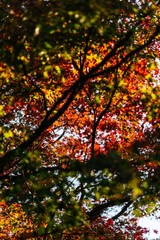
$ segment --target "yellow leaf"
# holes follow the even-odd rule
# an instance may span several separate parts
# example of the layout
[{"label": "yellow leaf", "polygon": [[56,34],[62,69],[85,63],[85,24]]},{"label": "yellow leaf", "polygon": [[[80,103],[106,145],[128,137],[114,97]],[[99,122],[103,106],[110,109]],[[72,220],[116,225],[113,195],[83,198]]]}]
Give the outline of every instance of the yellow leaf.
[{"label": "yellow leaf", "polygon": [[124,85],[125,84],[123,79],[121,79],[118,86],[120,87]]},{"label": "yellow leaf", "polygon": [[63,76],[61,80],[63,84],[64,82],[65,84],[65,78]]},{"label": "yellow leaf", "polygon": [[128,96],[124,95],[123,98],[124,101],[127,101],[128,100]]},{"label": "yellow leaf", "polygon": [[4,116],[5,113],[3,109],[3,105],[0,105],[0,115],[1,117]]},{"label": "yellow leaf", "polygon": [[156,63],[152,63],[150,66],[150,70],[152,70],[156,69],[157,66]]},{"label": "yellow leaf", "polygon": [[133,188],[133,199],[135,199],[139,196],[142,195],[143,191],[138,187],[134,187],[136,188]]},{"label": "yellow leaf", "polygon": [[49,76],[47,71],[44,71],[43,74],[44,78],[48,78]]},{"label": "yellow leaf", "polygon": [[129,183],[129,187],[132,188],[133,199],[135,199],[139,196],[143,194],[143,192],[139,187],[139,178],[135,177],[133,177],[131,181]]},{"label": "yellow leaf", "polygon": [[151,74],[147,74],[146,77],[147,80],[151,79],[152,75],[151,77]]},{"label": "yellow leaf", "polygon": [[61,74],[61,70],[59,66],[55,66],[55,69],[58,74]]},{"label": "yellow leaf", "polygon": [[10,130],[8,130],[8,131],[4,133],[4,137],[8,139],[8,138],[13,137],[13,132]]},{"label": "yellow leaf", "polygon": [[156,95],[153,93],[152,92],[151,96],[154,101],[156,99]]},{"label": "yellow leaf", "polygon": [[95,102],[96,104],[100,104],[100,99],[99,95],[96,95],[95,98]]}]

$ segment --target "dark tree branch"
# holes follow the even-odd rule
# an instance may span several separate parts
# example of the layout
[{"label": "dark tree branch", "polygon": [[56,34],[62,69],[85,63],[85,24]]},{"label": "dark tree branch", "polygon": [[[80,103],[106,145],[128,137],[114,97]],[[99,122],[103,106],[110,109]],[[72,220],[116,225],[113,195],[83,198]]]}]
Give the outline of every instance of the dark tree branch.
[{"label": "dark tree branch", "polygon": [[[3,156],[0,159],[0,173],[3,173],[4,170],[10,167],[10,165],[13,161],[15,157],[23,156],[23,154],[24,150],[28,148],[43,132],[45,130],[49,127],[61,116],[62,116],[65,111],[69,106],[73,100],[78,91],[80,91],[83,87],[87,79],[84,75],[83,78],[79,78],[79,80],[72,85],[69,89],[65,91],[61,98],[60,97],[57,101],[53,106],[46,114],[46,115],[44,119],[41,123],[40,125],[34,133],[30,136],[28,140],[25,141],[16,148],[8,152]],[[63,102],[66,98],[67,98],[66,102],[62,105],[62,107],[58,110],[56,114],[51,117],[50,116],[55,109],[56,109],[59,104]],[[16,162],[20,161],[20,159]],[[69,94],[69,98],[68,96]]]},{"label": "dark tree branch", "polygon": [[[102,60],[100,64],[97,64],[97,66],[91,69],[91,70],[88,75],[83,75],[67,90],[63,93],[63,94],[56,102],[49,111],[48,110],[44,119],[41,123],[40,125],[34,133],[30,136],[28,140],[19,145],[17,148],[10,151],[0,158],[0,173],[2,173],[3,175],[4,170],[9,169],[10,165],[13,161],[15,157],[18,157],[23,156],[24,152],[40,135],[58,119],[59,119],[67,109],[73,100],[76,95],[84,86],[87,80],[94,77],[100,76],[104,74],[109,74],[109,73],[114,71],[119,67],[125,62],[143,49],[150,44],[151,44],[153,39],[158,35],[160,26],[157,26],[156,30],[146,43],[133,50],[117,64],[106,69],[102,71],[100,71],[96,73],[106,62],[109,59],[114,55],[117,49],[121,46],[125,44],[125,41],[128,41],[131,37],[133,33],[129,31],[125,38],[119,41],[113,50]],[[50,117],[53,112],[64,100],[66,100],[62,107],[58,110],[56,114],[51,117]],[[20,162],[20,158],[17,162],[17,163]]]},{"label": "dark tree branch", "polygon": [[72,63],[75,69],[79,72],[80,72],[80,69],[77,64],[75,60],[72,58]]},{"label": "dark tree branch", "polygon": [[[158,35],[160,31],[160,26],[158,25],[157,24],[156,30],[154,32],[146,42],[135,49],[129,52],[119,63],[114,66],[108,67],[108,68],[101,71],[99,71],[98,72],[99,68],[96,73],[93,68],[89,73],[90,78],[94,78],[100,76],[102,76],[104,74],[108,74],[115,69],[119,67],[129,59],[130,59],[140,52],[146,47],[150,45],[155,37],[158,36]],[[115,53],[114,48],[111,52]],[[102,61],[99,65],[101,66],[99,67],[103,67],[101,65]],[[123,40],[122,41],[123,43]]]},{"label": "dark tree branch", "polygon": [[[96,71],[99,71],[100,68],[104,66],[109,59],[115,55],[117,50],[127,42],[128,42],[133,35],[133,30],[130,30],[122,40],[118,41],[116,45],[110,52],[107,56],[105,56],[103,60],[98,64],[90,70],[88,74],[90,77],[91,78],[96,75],[95,74],[96,72],[97,74],[100,73]],[[102,75],[100,74],[98,75],[96,76],[98,76]],[[112,68],[111,66],[110,68]]]},{"label": "dark tree branch", "polygon": [[72,59],[72,63],[75,68],[79,73],[81,77],[81,73],[83,76],[83,70],[84,64],[86,60],[87,53],[89,48],[89,41],[91,34],[92,30],[91,32],[91,29],[90,29],[88,34],[86,38],[84,51],[84,55],[82,58],[82,54],[80,51],[80,67],[79,67],[73,57]]},{"label": "dark tree branch", "polygon": [[123,215],[128,208],[133,202],[131,199],[129,202],[128,200],[128,203],[123,207],[119,213],[112,217],[113,221],[114,220],[118,219],[121,215]]},{"label": "dark tree branch", "polygon": [[117,83],[117,79],[115,82],[114,88],[112,92],[109,100],[105,108],[100,114],[97,119],[98,120],[94,119],[93,127],[92,136],[92,143],[91,150],[92,154],[91,157],[94,157],[94,147],[96,136],[96,131],[99,124],[101,120],[106,113],[109,109],[111,105],[112,101],[118,86]]},{"label": "dark tree branch", "polygon": [[104,211],[108,208],[116,205],[120,205],[126,202],[130,202],[131,201],[130,197],[124,197],[124,198],[112,200],[105,203],[99,204],[94,206],[92,210],[88,212],[87,213],[88,218],[89,220],[93,220],[99,217],[103,211]]},{"label": "dark tree branch", "polygon": [[[31,145],[42,133],[42,132],[55,122],[65,111],[73,100],[75,96],[83,87],[86,82],[90,77],[90,72],[87,76],[83,75],[84,76],[81,75],[79,79],[67,90],[63,93],[63,94],[55,103],[47,113],[44,119],[41,123],[40,125],[34,133],[30,136],[28,140],[19,145],[17,148],[10,151],[0,158],[0,173],[3,173],[4,169],[8,164],[8,169],[11,162],[13,162],[13,159],[18,156],[23,155],[23,151]],[[59,109],[55,115],[50,118],[49,118],[52,113],[65,99],[66,101],[63,106]],[[111,66],[110,71],[112,71],[117,68]],[[21,65],[24,67],[23,71],[27,74],[26,70],[24,65]],[[123,41],[119,41],[121,42],[117,45],[123,44]],[[116,51],[111,51],[113,56],[115,52]],[[111,55],[112,54],[109,54],[109,59]],[[96,69],[92,71],[93,73]]]}]

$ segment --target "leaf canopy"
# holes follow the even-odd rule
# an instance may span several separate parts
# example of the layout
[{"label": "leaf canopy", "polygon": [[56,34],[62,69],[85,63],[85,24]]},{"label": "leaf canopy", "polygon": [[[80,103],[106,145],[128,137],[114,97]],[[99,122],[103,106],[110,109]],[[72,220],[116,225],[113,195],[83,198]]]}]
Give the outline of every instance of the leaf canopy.
[{"label": "leaf canopy", "polygon": [[[34,1],[26,0],[24,1],[1,1],[0,6],[1,37],[0,44],[1,57],[0,64],[1,99],[0,104],[0,131],[1,135],[0,162],[1,205],[7,204],[14,208],[14,204],[18,204],[19,209],[13,214],[15,218],[21,212],[23,223],[29,222],[34,227],[34,231],[29,228],[18,233],[12,230],[12,236],[18,237],[29,232],[29,237],[37,236],[64,239],[74,233],[74,226],[78,230],[81,225],[89,235],[88,223],[94,221],[94,228],[104,227],[108,220],[99,219],[105,212],[107,217],[113,207],[120,206],[121,211],[111,218],[117,224],[121,224],[119,219],[124,214],[132,210],[135,215],[140,216],[156,211],[159,207],[159,175],[160,169],[159,154],[159,103],[159,30],[158,1],[135,1],[119,0],[113,1],[81,0],[69,1],[40,0]],[[0,216],[0,222],[3,227],[4,218]],[[11,219],[12,215],[9,210],[5,210]],[[132,222],[134,227],[135,220],[128,220],[128,224]],[[119,228],[112,235],[117,236]],[[103,236],[108,236],[105,229]],[[8,227],[13,224],[8,221]]]}]

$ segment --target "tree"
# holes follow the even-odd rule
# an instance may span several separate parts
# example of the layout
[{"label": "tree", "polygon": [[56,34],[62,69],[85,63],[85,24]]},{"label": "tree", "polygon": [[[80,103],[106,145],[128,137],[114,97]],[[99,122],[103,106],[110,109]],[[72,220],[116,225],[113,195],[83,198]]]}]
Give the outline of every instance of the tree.
[{"label": "tree", "polygon": [[1,125],[1,145],[0,170],[1,192],[2,199],[7,205],[20,204],[35,228],[32,237],[42,236],[43,240],[49,233],[52,240],[57,233],[62,237],[64,232],[74,228],[84,227],[91,222],[102,217],[103,213],[107,214],[113,207],[120,206],[120,211],[110,218],[116,222],[126,212],[129,216],[130,211],[137,216],[148,214],[159,208],[159,180],[158,175],[160,170],[159,159],[159,67],[158,63],[159,55],[158,32],[159,34],[158,2],[154,1],[106,1],[85,1],[81,0],[71,1],[1,1],[1,61],[0,65],[1,77],[1,101],[0,105]]}]

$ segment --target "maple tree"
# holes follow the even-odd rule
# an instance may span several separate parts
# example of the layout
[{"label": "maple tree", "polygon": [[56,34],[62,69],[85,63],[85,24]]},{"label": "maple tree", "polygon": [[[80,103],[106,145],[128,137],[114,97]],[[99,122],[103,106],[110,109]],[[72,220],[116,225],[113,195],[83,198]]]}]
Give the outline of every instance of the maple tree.
[{"label": "maple tree", "polygon": [[[159,209],[159,175],[160,171],[159,154],[159,35],[159,2],[155,1],[100,1],[95,0],[89,1],[78,0],[74,1],[26,1],[0,1],[0,11],[2,28],[0,32],[1,40],[0,80],[1,86],[0,118],[1,128],[0,165],[1,203],[8,217],[8,221],[4,227],[5,217],[0,215],[0,226],[5,232],[10,231],[13,237],[35,237],[63,239],[84,239],[85,234],[92,239],[119,239],[143,239],[143,230],[136,225],[136,218],[129,218],[120,225],[120,219],[125,213],[127,217],[132,214],[138,217],[149,214]],[[119,206],[117,213],[112,215],[113,209]],[[17,223],[18,231],[14,229],[13,221]],[[107,216],[111,215],[103,221],[103,215]],[[16,221],[18,215],[21,221]],[[125,228],[124,222],[128,224]],[[23,227],[28,224],[27,228]]]}]

